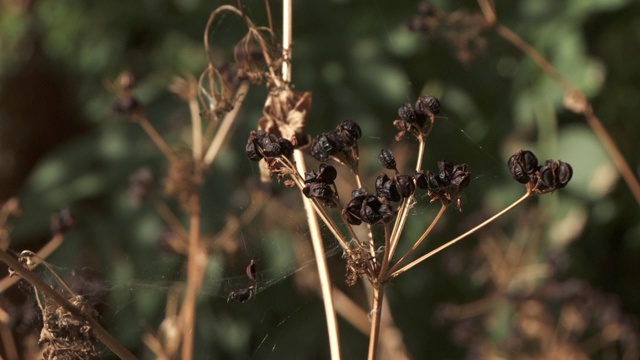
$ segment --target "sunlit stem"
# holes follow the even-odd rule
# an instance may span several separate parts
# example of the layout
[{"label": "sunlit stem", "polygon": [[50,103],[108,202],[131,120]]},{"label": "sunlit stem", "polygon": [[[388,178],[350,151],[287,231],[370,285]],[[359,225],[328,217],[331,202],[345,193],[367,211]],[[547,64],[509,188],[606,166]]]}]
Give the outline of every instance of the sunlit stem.
[{"label": "sunlit stem", "polygon": [[391,236],[390,230],[388,224],[384,224],[384,232],[385,242],[384,253],[382,257],[382,265],[380,271],[378,275],[378,283],[382,283],[386,276],[387,270],[389,266],[390,262],[389,255],[391,244],[390,246]]},{"label": "sunlit stem", "polygon": [[373,288],[373,307],[371,311],[372,318],[371,319],[371,329],[370,334],[368,356],[368,360],[374,360],[377,358],[378,342],[380,330],[382,307],[383,300],[384,294],[384,285],[380,284],[376,284]]},{"label": "sunlit stem", "polygon": [[[307,216],[308,224],[320,280],[322,297],[325,310],[325,314],[331,351],[333,360],[340,360],[340,347],[337,320],[333,300],[329,275],[326,260],[324,256],[325,252],[319,225],[312,201],[301,194]],[[304,174],[306,171],[304,156],[300,150],[295,150],[294,155],[297,171]]]},{"label": "sunlit stem", "polygon": [[[348,242],[344,236],[339,230],[338,226],[333,220],[327,213],[323,206],[318,203],[316,199],[310,199],[314,209],[319,216],[332,233],[336,239],[344,249],[348,249]],[[291,170],[291,176],[292,180],[296,183],[301,192],[304,187],[304,181],[297,168],[290,160],[285,157],[280,157],[279,160],[286,167]]]},{"label": "sunlit stem", "polygon": [[225,141],[228,140],[228,135],[246,96],[250,86],[249,82],[245,81],[242,82],[237,91],[233,109],[225,115],[205,155],[204,160],[205,166],[211,165],[215,159]]},{"label": "sunlit stem", "polygon": [[447,248],[453,245],[487,225],[517,206],[523,202],[533,194],[529,191],[524,195],[506,208],[496,214],[470,230],[432,251],[424,255],[396,271],[391,273],[389,280],[396,277],[425,260]]},{"label": "sunlit stem", "polygon": [[415,252],[415,251],[428,236],[435,226],[440,220],[444,213],[447,207],[446,205],[442,204],[440,210],[436,216],[432,221],[430,225],[418,240],[414,244],[411,249],[394,264],[390,271],[392,273],[397,270],[404,261]]},{"label": "sunlit stem", "polygon": [[[188,101],[192,123],[193,153],[194,161],[198,162],[202,159],[203,145],[202,120],[200,115],[200,111],[197,99],[195,95]],[[189,86],[196,86],[195,92],[197,95],[197,85],[193,84],[193,81],[189,81]]]},{"label": "sunlit stem", "polygon": [[420,171],[422,168],[422,163],[424,155],[425,147],[425,137],[421,136],[420,136],[418,140],[419,140],[419,144],[418,157],[416,164],[416,172]]},{"label": "sunlit stem", "polygon": [[394,255],[400,240],[409,212],[410,205],[413,201],[413,194],[409,197],[404,199],[400,207],[400,209],[396,219],[396,223],[394,224],[394,228],[391,234],[390,245],[391,248],[388,255],[389,257],[388,259],[390,262]]}]

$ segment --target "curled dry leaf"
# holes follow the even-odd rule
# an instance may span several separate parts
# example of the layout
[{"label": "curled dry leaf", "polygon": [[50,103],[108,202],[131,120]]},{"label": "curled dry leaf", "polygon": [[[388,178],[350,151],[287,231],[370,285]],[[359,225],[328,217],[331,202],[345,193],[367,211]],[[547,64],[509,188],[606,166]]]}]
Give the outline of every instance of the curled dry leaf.
[{"label": "curled dry leaf", "polygon": [[[286,89],[287,90],[274,91],[266,100],[263,110],[263,116],[258,122],[258,129],[285,139],[290,140],[299,146],[304,145],[307,141],[304,132],[307,114],[311,106],[312,98],[311,92],[296,92]],[[266,164],[263,159],[260,163],[261,179],[266,182],[271,182],[271,174]]]}]

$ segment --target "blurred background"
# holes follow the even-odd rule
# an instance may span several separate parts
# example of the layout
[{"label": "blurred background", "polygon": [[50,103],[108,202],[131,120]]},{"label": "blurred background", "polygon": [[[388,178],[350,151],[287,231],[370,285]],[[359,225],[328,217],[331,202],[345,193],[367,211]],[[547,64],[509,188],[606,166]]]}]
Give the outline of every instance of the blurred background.
[{"label": "blurred background", "polygon": [[[425,252],[469,229],[524,194],[525,188],[511,179],[505,162],[518,149],[532,149],[540,159],[560,159],[573,165],[574,177],[566,189],[528,201],[484,230],[396,279],[387,289],[392,316],[409,358],[457,359],[496,356],[503,358],[636,358],[640,351],[638,274],[640,270],[640,208],[595,135],[582,118],[564,108],[562,90],[529,59],[484,26],[476,1],[433,1],[430,9],[419,1],[294,1],[293,82],[296,90],[314,94],[306,131],[313,135],[330,130],[344,119],[352,119],[362,126],[361,171],[369,188],[381,170],[376,157],[381,148],[391,147],[407,170],[411,168],[418,145],[413,140],[394,141],[397,107],[426,93],[439,97],[443,108],[427,143],[424,168],[434,170],[439,159],[468,164],[474,180],[463,196],[464,212],[449,210],[424,247]],[[184,256],[167,250],[168,225],[157,212],[161,203],[186,222],[178,203],[161,195],[167,161],[138,125],[110,113],[115,98],[106,85],[126,70],[137,78],[136,97],[144,104],[149,119],[172,147],[188,150],[190,132],[189,107],[167,89],[175,75],[200,75],[207,65],[202,36],[210,12],[225,2],[192,0],[120,1],[0,0],[0,202],[17,196],[23,211],[9,222],[11,251],[37,250],[50,240],[50,216],[66,206],[72,211],[76,225],[48,261],[65,277],[82,279],[97,298],[104,325],[123,343],[142,358],[154,357],[141,340],[146,331],[156,331],[165,317],[167,297],[185,277]],[[313,266],[301,266],[312,258],[298,191],[276,184],[260,186],[258,167],[243,154],[247,137],[260,117],[267,91],[264,86],[252,88],[233,133],[203,184],[203,233],[212,244],[205,287],[198,301],[197,359],[325,359],[329,356],[321,301],[313,290]],[[573,84],[588,96],[597,113],[638,177],[640,121],[640,69],[635,62],[640,48],[640,1],[523,0],[497,3],[498,20],[530,42]],[[33,348],[41,327],[32,290],[22,284],[1,294],[0,305],[10,316],[2,326],[11,330],[21,354]],[[232,47],[246,32],[240,21],[230,15],[219,18],[211,32],[213,51],[220,65],[233,60]],[[439,207],[423,197],[412,211],[401,248],[407,250],[433,219]],[[226,302],[229,291],[247,286],[243,271],[254,258],[265,285],[251,301],[241,304]],[[365,358],[368,339],[345,320],[339,320],[344,358]],[[344,264],[339,255],[330,257],[333,282],[365,309],[367,305],[361,282],[349,289],[344,282]],[[256,203],[261,203],[258,213],[227,238],[216,237],[226,224]],[[264,2],[244,0],[244,9],[257,25],[268,25]],[[154,179],[144,196],[130,188],[142,171]],[[280,29],[280,2],[271,2],[276,29]],[[449,21],[435,26],[426,20],[434,12]],[[328,249],[336,247],[329,235],[325,238]]]}]

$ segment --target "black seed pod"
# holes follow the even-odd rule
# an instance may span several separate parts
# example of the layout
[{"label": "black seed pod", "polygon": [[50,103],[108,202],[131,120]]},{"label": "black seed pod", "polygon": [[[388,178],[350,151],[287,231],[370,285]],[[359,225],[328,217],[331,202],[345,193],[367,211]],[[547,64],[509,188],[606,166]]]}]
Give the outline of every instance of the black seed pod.
[{"label": "black seed pod", "polygon": [[381,152],[378,157],[380,162],[383,167],[387,169],[396,170],[397,172],[396,165],[396,161],[392,152],[388,149],[382,149]]},{"label": "black seed pod", "polygon": [[341,123],[340,123],[336,129],[338,134],[342,139],[342,143],[347,147],[351,147],[355,145],[357,141],[362,135],[361,129],[358,124],[351,120],[345,120]]},{"label": "black seed pod", "polygon": [[321,134],[314,140],[311,146],[311,155],[315,158],[320,161],[325,161],[329,159],[336,151],[336,143],[332,140],[325,134]]},{"label": "black seed pod", "polygon": [[303,193],[306,197],[311,198],[315,198],[321,202],[326,206],[332,207],[336,205],[333,189],[328,184],[320,182],[316,182],[305,185],[303,189]]},{"label": "black seed pod", "polygon": [[511,174],[514,179],[519,182],[525,184],[531,181],[535,171],[538,167],[538,161],[535,155],[531,151],[525,150],[520,150],[515,154],[510,157],[508,161],[508,167]]},{"label": "black seed pod", "polygon": [[566,186],[571,179],[573,173],[572,168],[568,163],[560,161],[558,161],[558,167],[556,173],[557,178],[558,182],[557,188],[562,188]]},{"label": "black seed pod", "polygon": [[418,98],[418,99],[415,105],[415,111],[418,113],[423,114],[431,118],[439,113],[441,108],[439,101],[436,97],[430,95],[426,95]]},{"label": "black seed pod", "polygon": [[397,175],[396,180],[400,193],[403,198],[407,198],[411,196],[415,191],[415,187],[416,187],[412,177],[408,175]]},{"label": "black seed pod", "polygon": [[413,107],[410,103],[404,103],[403,105],[399,107],[398,112],[398,114],[399,118],[405,122],[410,123],[415,123],[416,121],[416,114]]},{"label": "black seed pod", "polygon": [[414,179],[417,187],[421,189],[427,189],[428,187],[428,179],[426,175],[423,170],[419,170],[421,171],[415,173],[414,175]]},{"label": "black seed pod", "polygon": [[386,198],[387,200],[396,202],[401,200],[402,197],[399,191],[395,180],[388,177],[388,175],[384,174],[377,177],[375,184],[376,192],[378,196]]},{"label": "black seed pod", "polygon": [[543,190],[551,190],[555,189],[557,184],[556,179],[555,172],[557,165],[550,160],[547,160],[545,165],[541,166],[538,171],[540,175],[540,182],[541,180],[540,189]]}]

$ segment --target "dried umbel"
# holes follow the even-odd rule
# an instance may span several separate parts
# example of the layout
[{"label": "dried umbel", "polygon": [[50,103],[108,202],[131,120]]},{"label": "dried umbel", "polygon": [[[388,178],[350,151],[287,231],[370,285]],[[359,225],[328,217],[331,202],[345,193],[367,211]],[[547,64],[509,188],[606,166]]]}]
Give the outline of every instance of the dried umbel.
[{"label": "dried umbel", "polygon": [[304,187],[302,190],[304,195],[309,198],[314,198],[321,202],[324,205],[328,207],[334,207],[338,205],[337,193],[335,190],[334,182],[337,176],[337,171],[333,166],[325,164],[320,164],[319,170],[305,173]]},{"label": "dried umbel", "polygon": [[417,172],[414,176],[416,184],[419,188],[426,189],[433,202],[439,200],[445,205],[451,203],[453,199],[458,199],[458,208],[461,212],[461,204],[459,200],[460,193],[469,185],[471,178],[471,173],[467,171],[467,164],[454,164],[449,161],[443,160],[438,162],[438,173],[433,173],[429,171],[423,172]]},{"label": "dried umbel", "polygon": [[343,218],[351,225],[359,225],[363,222],[368,224],[387,223],[395,216],[395,212],[390,205],[376,196],[367,193],[362,189],[352,192],[352,198],[343,209],[342,214]]},{"label": "dried umbel", "polygon": [[261,130],[256,131],[251,131],[245,150],[248,158],[253,161],[258,161],[264,158],[271,158],[281,156],[283,156],[290,159],[293,154],[293,144],[288,140],[280,138],[273,134],[270,134]]},{"label": "dried umbel", "polygon": [[[53,301],[46,301],[46,305],[42,308],[43,318],[43,327],[40,334],[39,344],[42,348],[42,359],[47,360],[60,360],[99,359],[100,356],[92,330],[90,323],[80,316],[74,315],[58,304]],[[85,306],[82,296],[74,296],[68,300],[73,305],[84,311],[90,311],[92,316],[96,315],[92,308]]]},{"label": "dried umbel", "polygon": [[537,157],[530,150],[520,150],[510,157],[507,164],[512,177],[519,182],[527,185],[528,189],[539,194],[550,192],[559,189],[564,188],[572,178],[573,172],[571,165],[565,162],[560,161],[546,160],[544,165],[538,165]]},{"label": "dried umbel", "polygon": [[435,115],[439,114],[441,107],[439,101],[436,97],[429,95],[425,95],[418,98],[418,99],[413,107],[410,103],[406,103],[399,107],[398,112],[399,119],[395,120],[393,124],[399,131],[396,136],[396,140],[400,140],[406,136],[411,135],[417,138],[422,138],[426,135],[435,119]]},{"label": "dried umbel", "polygon": [[359,157],[357,141],[361,136],[361,128],[353,120],[346,120],[341,123],[332,131],[320,134],[312,142],[310,148],[311,155],[319,161],[326,161],[332,158],[341,163],[346,164],[353,169],[357,168]]}]

